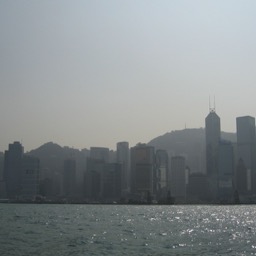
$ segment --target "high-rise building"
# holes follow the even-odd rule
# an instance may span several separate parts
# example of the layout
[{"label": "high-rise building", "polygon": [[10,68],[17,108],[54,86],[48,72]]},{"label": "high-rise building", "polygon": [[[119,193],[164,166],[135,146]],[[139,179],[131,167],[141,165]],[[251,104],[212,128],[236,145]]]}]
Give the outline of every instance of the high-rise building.
[{"label": "high-rise building", "polygon": [[240,158],[238,161],[236,168],[236,173],[235,177],[236,185],[236,189],[239,194],[240,195],[244,195],[248,193],[248,177],[247,170],[244,164],[242,159]]},{"label": "high-rise building", "polygon": [[109,164],[105,164],[105,167],[102,174],[102,184],[101,197],[104,201],[108,202],[119,201],[121,197],[121,181],[122,165],[118,163],[107,163]]},{"label": "high-rise building", "polygon": [[0,153],[0,198],[6,198],[5,183],[3,178],[4,176],[4,155],[1,151]]},{"label": "high-rise building", "polygon": [[175,201],[180,202],[185,202],[186,200],[186,177],[185,168],[186,170],[185,161],[185,157],[181,156],[175,156],[171,158],[171,173],[170,178],[171,176],[171,183],[170,181],[171,187],[171,194],[175,199]]},{"label": "high-rise building", "polygon": [[118,142],[117,145],[117,163],[121,164],[122,166],[122,172],[121,176],[122,180],[122,191],[124,192],[129,190],[130,184],[130,166],[129,150],[129,143],[127,142]]},{"label": "high-rise building", "polygon": [[4,155],[1,151],[0,154],[0,181],[3,181],[3,177],[4,165]]},{"label": "high-rise building", "polygon": [[90,157],[87,158],[85,177],[85,195],[88,200],[101,201],[103,197],[103,179],[104,171],[106,170],[106,166],[109,162],[109,150],[108,148],[100,147],[91,147],[90,150]]},{"label": "high-rise building", "polygon": [[222,140],[219,145],[218,162],[218,199],[224,202],[232,201],[234,192],[233,183],[234,185],[234,150],[233,145],[231,142]]},{"label": "high-rise building", "polygon": [[205,119],[206,149],[206,172],[209,180],[210,192],[211,195],[213,200],[216,200],[218,191],[218,156],[219,144],[221,136],[220,119],[218,115],[216,113],[214,109],[210,109],[210,112]]},{"label": "high-rise building", "polygon": [[120,200],[121,196],[121,177],[122,165],[118,163],[106,163],[102,160],[87,158],[87,168],[85,176],[85,196],[88,201],[107,202],[113,201]]},{"label": "high-rise building", "polygon": [[76,189],[76,162],[74,158],[69,158],[64,160],[63,175],[62,174],[63,188],[63,195],[66,197],[71,197],[75,195]]},{"label": "high-rise building", "polygon": [[137,200],[146,200],[154,194],[154,180],[155,162],[154,147],[139,143],[135,147],[131,148],[131,191],[134,196],[137,196]]},{"label": "high-rise building", "polygon": [[110,155],[109,148],[99,147],[91,147],[90,150],[90,157],[93,159],[101,160],[105,162],[106,163],[108,163],[110,158]]},{"label": "high-rise building", "polygon": [[220,119],[219,117],[214,110],[211,110],[210,112],[205,119],[205,123],[206,143],[206,164],[207,174],[210,175],[217,175],[218,172],[217,165],[218,149],[221,136]]},{"label": "high-rise building", "polygon": [[242,159],[248,174],[248,181],[249,179],[248,189],[255,193],[256,191],[256,147],[255,124],[255,118],[250,116],[244,116],[240,117],[236,117],[237,138],[237,160]]},{"label": "high-rise building", "polygon": [[207,202],[209,199],[209,193],[208,178],[206,174],[200,173],[193,173],[189,175],[189,183],[187,187],[187,198],[189,201],[194,203],[199,202]]},{"label": "high-rise building", "polygon": [[106,163],[102,160],[94,159],[89,157],[88,159],[87,157],[87,163],[85,175],[85,197],[89,200],[96,200],[96,201],[100,200],[102,188],[102,176],[105,166]]},{"label": "high-rise building", "polygon": [[157,196],[157,199],[161,199],[165,198],[168,192],[168,186],[167,188],[168,182],[169,165],[168,154],[166,150],[157,150],[156,153],[156,169],[155,176],[156,180],[155,184],[156,188],[155,188]]},{"label": "high-rise building", "polygon": [[39,193],[39,174],[40,162],[38,158],[32,156],[24,155],[22,159],[22,172],[21,187],[21,191],[20,195],[22,199],[31,200],[35,199],[35,198]]},{"label": "high-rise building", "polygon": [[4,179],[6,186],[6,194],[8,198],[15,198],[20,195],[21,190],[22,168],[22,163],[23,151],[24,153],[23,147],[20,142],[14,142],[13,144],[9,144],[9,148],[5,151],[4,162]]}]

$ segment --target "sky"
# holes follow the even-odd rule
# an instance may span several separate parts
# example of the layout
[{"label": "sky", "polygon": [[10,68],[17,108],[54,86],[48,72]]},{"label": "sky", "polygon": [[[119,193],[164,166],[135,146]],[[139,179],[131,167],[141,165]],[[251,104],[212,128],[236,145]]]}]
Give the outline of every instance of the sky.
[{"label": "sky", "polygon": [[109,147],[114,150],[118,141],[128,141],[131,147],[139,142],[146,143],[156,137],[175,130],[205,127],[205,118],[209,111],[209,96],[213,107],[214,96],[216,111],[221,119],[221,130],[234,133],[236,129],[236,117],[246,115],[256,116],[256,0],[216,0],[160,0],[156,1],[148,0],[34,0],[0,0],[0,151],[6,150],[12,141],[21,141],[26,151],[36,148],[47,142],[52,141],[61,145],[80,149],[95,146]]}]

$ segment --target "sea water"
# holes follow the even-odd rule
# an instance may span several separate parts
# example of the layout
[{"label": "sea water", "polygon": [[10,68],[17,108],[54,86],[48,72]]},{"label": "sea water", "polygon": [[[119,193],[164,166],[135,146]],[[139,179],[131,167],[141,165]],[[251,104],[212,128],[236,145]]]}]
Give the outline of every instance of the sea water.
[{"label": "sea water", "polygon": [[25,256],[36,255],[40,256],[91,255],[220,255],[256,255],[256,206],[252,205],[224,206],[175,206],[117,205],[84,205],[10,204],[0,204],[0,256]]}]

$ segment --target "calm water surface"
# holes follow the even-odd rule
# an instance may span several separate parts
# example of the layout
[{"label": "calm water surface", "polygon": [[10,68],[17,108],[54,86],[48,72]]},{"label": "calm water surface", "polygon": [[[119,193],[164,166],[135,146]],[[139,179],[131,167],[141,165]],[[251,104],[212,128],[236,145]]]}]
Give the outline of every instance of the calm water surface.
[{"label": "calm water surface", "polygon": [[21,256],[37,255],[41,256],[90,255],[256,255],[256,206],[163,206],[135,206],[113,205],[50,205],[0,204],[0,256]]}]

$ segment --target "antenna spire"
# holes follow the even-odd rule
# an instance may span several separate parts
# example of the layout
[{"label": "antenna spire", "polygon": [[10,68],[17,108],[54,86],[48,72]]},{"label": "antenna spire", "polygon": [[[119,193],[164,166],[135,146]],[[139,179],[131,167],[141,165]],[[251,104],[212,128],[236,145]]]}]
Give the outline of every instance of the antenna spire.
[{"label": "antenna spire", "polygon": [[211,98],[209,95],[209,111],[211,112],[215,112],[216,107],[215,100],[215,95],[214,97],[213,108],[211,105]]}]

